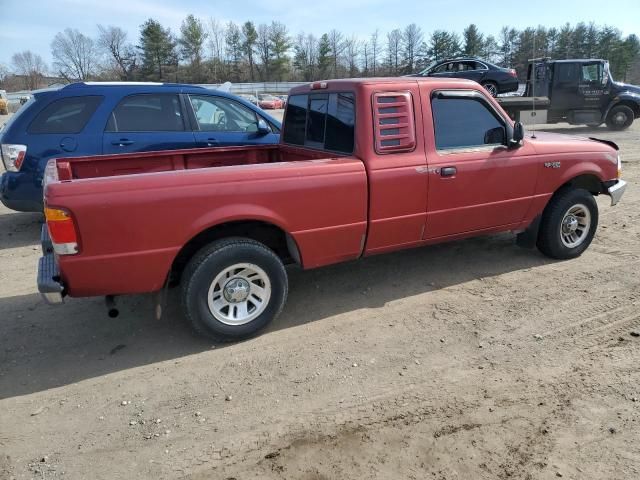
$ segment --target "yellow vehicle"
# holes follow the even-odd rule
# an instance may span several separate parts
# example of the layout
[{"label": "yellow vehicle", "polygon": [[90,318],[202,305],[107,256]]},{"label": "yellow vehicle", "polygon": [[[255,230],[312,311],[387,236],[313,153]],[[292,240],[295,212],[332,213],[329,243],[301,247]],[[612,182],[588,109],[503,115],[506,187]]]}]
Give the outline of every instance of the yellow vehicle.
[{"label": "yellow vehicle", "polygon": [[0,90],[0,115],[8,115],[8,102],[7,95],[5,90]]}]

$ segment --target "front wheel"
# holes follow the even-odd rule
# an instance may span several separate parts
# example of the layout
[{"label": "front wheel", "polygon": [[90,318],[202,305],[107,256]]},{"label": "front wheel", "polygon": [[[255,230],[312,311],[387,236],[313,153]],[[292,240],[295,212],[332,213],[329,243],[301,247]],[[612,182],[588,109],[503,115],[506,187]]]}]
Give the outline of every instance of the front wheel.
[{"label": "front wheel", "polygon": [[612,108],[608,114],[606,119],[606,123],[609,129],[614,130],[624,130],[630,127],[634,120],[634,114],[633,110],[629,107],[625,105],[619,105]]},{"label": "front wheel", "polygon": [[286,271],[282,262],[274,252],[261,243],[246,238],[231,238],[214,242],[197,253],[188,264],[183,274],[182,304],[186,316],[197,333],[218,340],[235,340],[248,337],[256,333],[277,317],[284,305],[288,290],[288,281]]},{"label": "front wheel", "polygon": [[592,194],[585,189],[570,189],[559,193],[554,196],[545,210],[542,217],[537,243],[538,248],[543,254],[556,259],[571,259],[579,256],[588,248],[596,232],[598,221],[598,211],[597,204]]}]

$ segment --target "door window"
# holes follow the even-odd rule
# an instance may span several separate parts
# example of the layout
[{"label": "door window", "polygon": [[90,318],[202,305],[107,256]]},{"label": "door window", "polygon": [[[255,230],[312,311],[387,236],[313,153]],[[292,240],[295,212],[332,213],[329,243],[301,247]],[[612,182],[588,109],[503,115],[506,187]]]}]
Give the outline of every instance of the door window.
[{"label": "door window", "polygon": [[204,131],[237,132],[257,132],[257,126],[258,118],[255,112],[232,100],[220,97],[208,95],[190,95],[190,101],[198,124],[199,130]]},{"label": "door window", "polygon": [[582,81],[588,83],[599,84],[603,83],[603,66],[599,62],[594,64],[590,64],[582,65],[581,71],[582,75]]},{"label": "door window", "polygon": [[450,72],[454,70],[454,65],[452,62],[448,62],[441,65],[435,68],[431,73],[445,73]]},{"label": "door window", "polygon": [[435,97],[432,101],[432,107],[436,144],[436,148],[439,150],[502,145],[506,144],[506,131],[504,123],[482,99],[471,97],[455,97],[445,98]]},{"label": "door window", "polygon": [[37,115],[28,128],[28,132],[34,134],[76,134],[81,132],[103,99],[103,96],[83,96],[81,97],[72,97],[64,98],[54,101],[46,107]]},{"label": "door window", "polygon": [[185,131],[184,122],[178,95],[172,94],[139,94],[128,96],[122,100],[110,115],[106,128],[106,132],[143,132],[166,131]]}]

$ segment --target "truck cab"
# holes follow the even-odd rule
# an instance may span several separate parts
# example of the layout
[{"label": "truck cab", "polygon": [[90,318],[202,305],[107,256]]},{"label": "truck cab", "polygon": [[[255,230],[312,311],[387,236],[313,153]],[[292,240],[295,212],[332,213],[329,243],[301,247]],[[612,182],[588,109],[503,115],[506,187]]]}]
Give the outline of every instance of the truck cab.
[{"label": "truck cab", "polygon": [[640,87],[614,81],[611,74],[608,61],[600,59],[581,59],[553,60],[546,58],[529,60],[526,88],[523,97],[506,97],[498,100],[513,119],[529,123],[555,123],[566,122],[573,125],[586,125],[595,127],[605,123],[611,130],[622,130],[628,128],[636,118],[640,117]]}]

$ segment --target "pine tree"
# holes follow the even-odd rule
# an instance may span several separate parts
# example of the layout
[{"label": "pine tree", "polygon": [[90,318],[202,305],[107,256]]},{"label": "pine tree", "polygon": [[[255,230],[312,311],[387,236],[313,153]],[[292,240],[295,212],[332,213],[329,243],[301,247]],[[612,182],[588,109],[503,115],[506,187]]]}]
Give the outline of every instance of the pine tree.
[{"label": "pine tree", "polygon": [[465,28],[463,33],[464,47],[464,54],[468,56],[478,56],[482,55],[483,48],[484,44],[484,40],[483,36],[479,31],[475,24],[471,24],[466,28]]},{"label": "pine tree", "polygon": [[143,63],[143,71],[146,77],[160,81],[165,79],[166,70],[166,66],[177,64],[177,56],[175,51],[176,43],[169,28],[165,29],[155,20],[149,19],[141,26],[140,43],[137,48],[140,50]]}]

